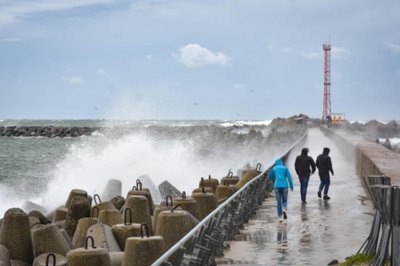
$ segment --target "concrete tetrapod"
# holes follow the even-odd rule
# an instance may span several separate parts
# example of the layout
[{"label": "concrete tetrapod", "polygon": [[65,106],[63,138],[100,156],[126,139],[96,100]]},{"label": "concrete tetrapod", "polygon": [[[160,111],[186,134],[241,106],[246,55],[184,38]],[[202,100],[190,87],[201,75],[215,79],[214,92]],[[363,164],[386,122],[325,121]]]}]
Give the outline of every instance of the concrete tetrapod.
[{"label": "concrete tetrapod", "polygon": [[29,216],[29,222],[30,228],[32,228],[36,225],[41,224],[39,219],[37,217],[33,217]]},{"label": "concrete tetrapod", "polygon": [[159,204],[163,199],[159,190],[152,180],[148,175],[140,175],[138,179],[140,180],[143,186],[143,187],[148,188],[153,200],[154,204]]},{"label": "concrete tetrapod", "polygon": [[136,186],[133,186],[132,190],[128,191],[127,198],[130,196],[144,196],[147,198],[149,206],[149,211],[150,215],[153,215],[154,209],[154,203],[152,197],[148,188],[142,188],[142,183],[139,181],[141,180],[137,180]]},{"label": "concrete tetrapod", "polygon": [[90,217],[90,208],[89,203],[87,197],[81,196],[76,196],[74,197],[73,197],[68,206],[68,211],[65,220],[65,229],[70,237],[73,237],[74,234],[78,223],[79,219],[86,217]]},{"label": "concrete tetrapod", "polygon": [[182,194],[181,193],[176,187],[172,185],[169,181],[165,180],[160,185],[159,183],[158,188],[163,199],[164,198],[168,196],[172,196],[173,198],[178,197]]},{"label": "concrete tetrapod", "polygon": [[[200,221],[189,212],[186,213],[188,213],[188,217],[191,224],[191,227],[194,228],[199,222]],[[180,207],[180,205],[176,205],[175,207]],[[181,208],[180,210],[182,210]]]},{"label": "concrete tetrapod", "polygon": [[165,200],[165,202],[161,202],[160,206],[156,207],[154,211],[153,216],[152,224],[154,232],[156,231],[158,214],[162,211],[168,211],[172,209],[173,207],[173,200],[171,196],[167,196]]},{"label": "concrete tetrapod", "polygon": [[72,189],[65,204],[65,207],[69,207],[69,205],[70,205],[73,198],[77,196],[81,196],[87,198],[88,196],[87,192],[85,190],[77,189]]},{"label": "concrete tetrapod", "polygon": [[67,266],[67,261],[66,257],[56,253],[45,253],[40,255],[35,258],[32,266]]},{"label": "concrete tetrapod", "polygon": [[96,205],[92,207],[92,210],[91,217],[98,218],[101,211],[104,210],[116,210],[116,208],[114,204],[112,202],[108,201],[102,202],[99,195],[97,194],[96,193],[93,197],[95,204]]},{"label": "concrete tetrapod", "polygon": [[66,207],[60,207],[56,209],[53,217],[53,223],[56,222],[62,221],[65,220],[68,212],[68,208]]},{"label": "concrete tetrapod", "polygon": [[50,223],[52,222],[41,212],[37,210],[34,210],[30,212],[29,211],[28,216],[33,217],[35,217],[39,219],[41,224],[45,224]]},{"label": "concrete tetrapod", "polygon": [[215,178],[212,178],[210,174],[208,178],[208,179],[201,177],[201,179],[199,183],[199,188],[203,188],[210,187],[212,188],[212,192],[214,193],[216,192],[216,188],[219,184],[219,180]]},{"label": "concrete tetrapod", "polygon": [[64,238],[68,244],[71,250],[72,249],[74,248],[74,247],[72,243],[72,239],[71,238],[68,234],[65,229],[61,228],[60,231],[62,234]]},{"label": "concrete tetrapod", "polygon": [[21,260],[11,260],[11,266],[32,266],[32,264]]},{"label": "concrete tetrapod", "polygon": [[121,196],[116,196],[112,198],[111,201],[114,205],[116,209],[120,210],[123,206],[125,202],[125,198]]},{"label": "concrete tetrapod", "polygon": [[226,177],[222,177],[221,180],[220,184],[226,184],[227,182],[227,185],[234,185],[239,182],[239,177],[237,176],[233,176],[233,173],[230,169]]},{"label": "concrete tetrapod", "polygon": [[192,194],[199,193],[212,193],[212,194],[214,193],[212,187],[203,187],[201,188],[195,188],[192,192]]},{"label": "concrete tetrapod", "polygon": [[116,239],[109,226],[101,223],[96,223],[98,224],[93,225],[88,229],[87,233],[87,237],[92,237],[94,241],[94,246],[103,248],[108,252],[116,252],[121,251]]},{"label": "concrete tetrapod", "polygon": [[192,193],[192,198],[196,201],[198,210],[199,220],[203,219],[217,207],[217,200],[214,194],[210,193],[194,193],[193,195]]},{"label": "concrete tetrapod", "polygon": [[237,190],[236,186],[232,185],[228,185],[228,182],[225,182],[225,184],[217,186],[216,194],[215,195],[217,199],[217,201],[228,198],[229,197],[234,194]]},{"label": "concrete tetrapod", "polygon": [[4,220],[1,227],[0,236],[0,244],[4,245],[8,249],[11,260],[20,260],[24,261],[28,263],[32,263],[33,259],[33,253],[31,236],[29,224],[29,218],[27,214],[18,208],[11,208],[6,211],[4,216]]},{"label": "concrete tetrapod", "polygon": [[32,229],[32,240],[34,253],[36,257],[42,254],[51,252],[60,254],[64,256],[71,250],[70,246],[57,226],[53,224],[49,224],[45,225],[39,225]]},{"label": "concrete tetrapod", "polygon": [[123,266],[128,266],[132,265],[139,266],[146,266],[150,265],[160,257],[164,253],[165,249],[165,245],[164,240],[162,236],[149,236],[148,230],[146,229],[146,238],[144,235],[143,229],[148,228],[146,224],[141,224],[141,237],[131,237],[126,240],[126,246],[124,254]]},{"label": "concrete tetrapod", "polygon": [[156,235],[162,236],[164,239],[166,250],[170,248],[184,236],[193,228],[192,223],[189,217],[189,213],[187,211],[179,210],[172,209],[171,211],[163,211],[158,215],[158,219]]},{"label": "concrete tetrapod", "polygon": [[123,262],[124,254],[124,252],[109,252],[110,262],[110,266],[121,266]]},{"label": "concrete tetrapod", "polygon": [[88,229],[93,225],[98,223],[98,219],[96,218],[87,217],[85,218],[81,218],[79,221],[73,237],[72,242],[73,246],[76,248],[84,247],[85,246],[86,236]]},{"label": "concrete tetrapod", "polygon": [[245,185],[248,182],[261,173],[261,165],[262,164],[258,163],[256,169],[250,169],[245,171],[243,175],[239,180],[239,182],[235,185],[237,189],[239,189]]},{"label": "concrete tetrapod", "polygon": [[[86,240],[85,248],[80,248],[69,251],[67,255],[68,266],[110,266],[110,258],[108,253],[104,248],[95,247],[93,237],[88,236]],[[91,247],[87,245],[90,240],[91,242]]]},{"label": "concrete tetrapod", "polygon": [[10,258],[8,250],[5,246],[1,245],[0,246],[0,265],[3,266],[8,266],[12,265],[10,263]]},{"label": "concrete tetrapod", "polygon": [[122,188],[122,183],[120,180],[114,179],[109,179],[102,194],[102,196],[103,200],[107,201],[111,201],[112,198],[117,196],[121,196]]},{"label": "concrete tetrapod", "polygon": [[185,210],[192,214],[196,219],[199,219],[198,210],[196,201],[192,198],[191,197],[187,198],[186,193],[184,190],[181,195],[181,198],[175,198],[174,203],[174,207],[179,204],[181,209]]},{"label": "concrete tetrapod", "polygon": [[125,204],[122,210],[124,212],[126,208],[130,208],[132,211],[132,222],[134,223],[138,223],[142,224],[144,223],[148,226],[149,230],[149,234],[153,236],[154,232],[152,228],[152,222],[149,210],[149,206],[147,198],[144,196],[128,196],[128,197],[125,202]]},{"label": "concrete tetrapod", "polygon": [[104,210],[100,211],[99,218],[98,217],[99,222],[107,225],[111,227],[116,224],[120,224],[123,223],[123,219],[121,214],[119,210],[115,209],[113,210]]},{"label": "concrete tetrapod", "polygon": [[126,208],[124,211],[124,224],[117,224],[112,226],[112,231],[122,251],[126,250],[125,249],[126,239],[130,237],[136,236],[140,236],[141,234],[141,224],[137,223],[132,223],[132,212],[130,208]]}]

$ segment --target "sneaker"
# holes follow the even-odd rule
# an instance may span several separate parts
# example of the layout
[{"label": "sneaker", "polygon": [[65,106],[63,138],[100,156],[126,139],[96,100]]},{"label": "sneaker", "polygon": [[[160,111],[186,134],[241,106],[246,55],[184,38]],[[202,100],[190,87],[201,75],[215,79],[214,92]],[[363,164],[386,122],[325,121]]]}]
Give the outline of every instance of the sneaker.
[{"label": "sneaker", "polygon": [[287,210],[283,210],[283,217],[286,221],[287,217]]},{"label": "sneaker", "polygon": [[280,217],[279,219],[279,223],[282,223],[283,221],[284,220]]},{"label": "sneaker", "polygon": [[321,197],[321,190],[320,192],[319,190],[317,194],[320,199]]},{"label": "sneaker", "polygon": [[303,206],[304,205],[307,204],[307,201],[302,201]]},{"label": "sneaker", "polygon": [[323,199],[326,200],[330,200],[330,197],[328,195],[324,195]]}]

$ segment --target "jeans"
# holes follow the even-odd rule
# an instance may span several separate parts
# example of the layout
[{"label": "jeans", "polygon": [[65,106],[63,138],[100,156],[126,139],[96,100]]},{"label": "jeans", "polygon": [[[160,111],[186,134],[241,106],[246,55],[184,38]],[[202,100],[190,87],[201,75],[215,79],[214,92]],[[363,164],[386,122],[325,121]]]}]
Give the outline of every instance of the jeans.
[{"label": "jeans", "polygon": [[327,195],[328,193],[329,188],[330,184],[330,177],[328,176],[321,177],[320,175],[320,180],[321,182],[319,187],[319,191],[322,191],[324,188],[324,195]]},{"label": "jeans", "polygon": [[275,188],[275,192],[277,203],[277,212],[279,217],[282,217],[282,210],[287,208],[288,189],[289,188]]},{"label": "jeans", "polygon": [[305,177],[299,176],[300,185],[300,189],[301,197],[302,202],[305,202],[306,200],[307,191],[309,180],[310,177]]}]

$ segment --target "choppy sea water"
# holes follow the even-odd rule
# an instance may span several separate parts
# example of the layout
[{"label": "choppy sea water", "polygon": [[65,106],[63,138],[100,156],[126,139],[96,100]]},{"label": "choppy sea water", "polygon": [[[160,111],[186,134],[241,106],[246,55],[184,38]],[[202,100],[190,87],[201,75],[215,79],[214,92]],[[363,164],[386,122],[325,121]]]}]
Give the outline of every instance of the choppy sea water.
[{"label": "choppy sea water", "polygon": [[112,178],[121,180],[123,184],[123,195],[129,190],[139,176],[148,175],[156,185],[167,179],[181,190],[190,191],[197,186],[200,177],[211,175],[218,178],[224,177],[231,168],[234,172],[248,163],[254,165],[260,162],[264,165],[269,165],[279,153],[288,147],[268,147],[269,121],[117,121],[95,120],[0,120],[0,126],[50,126],[88,126],[112,128],[117,127],[130,128],[129,133],[120,134],[118,131],[96,132],[91,136],[84,136],[76,138],[16,137],[0,137],[0,217],[9,207],[20,207],[28,200],[46,207],[49,211],[64,203],[70,190],[76,188],[84,189],[91,194],[102,192],[107,181]]}]

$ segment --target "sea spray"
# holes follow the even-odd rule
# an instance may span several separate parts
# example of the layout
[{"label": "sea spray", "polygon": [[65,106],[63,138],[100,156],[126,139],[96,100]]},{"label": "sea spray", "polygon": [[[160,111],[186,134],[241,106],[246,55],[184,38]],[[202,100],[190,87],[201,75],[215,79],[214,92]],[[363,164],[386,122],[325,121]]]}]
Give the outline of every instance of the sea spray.
[{"label": "sea spray", "polygon": [[196,186],[200,177],[210,174],[217,177],[222,177],[231,169],[241,168],[248,160],[254,163],[266,160],[269,155],[265,150],[258,154],[250,152],[253,147],[232,147],[228,150],[215,150],[211,147],[199,149],[198,143],[194,140],[187,140],[183,138],[171,139],[157,139],[141,134],[133,134],[117,139],[105,137],[95,140],[91,139],[78,145],[72,145],[65,159],[58,164],[54,172],[54,178],[48,185],[48,190],[44,195],[42,201],[44,205],[51,209],[63,204],[70,190],[76,188],[87,190],[89,194],[99,193],[103,191],[104,187],[109,179],[114,178],[122,181],[122,195],[126,195],[128,191],[135,183],[138,177],[145,174],[151,177],[154,183],[158,184],[167,179],[181,190],[190,191]]},{"label": "sea spray", "polygon": [[174,173],[174,166],[181,157],[189,157],[184,147],[172,141],[171,143],[158,143],[154,142],[142,135],[130,135],[116,139],[105,137],[94,141],[92,139],[78,145],[73,145],[70,150],[66,158],[58,164],[54,172],[54,178],[48,185],[48,190],[44,197],[44,202],[55,207],[61,203],[63,195],[67,195],[68,191],[73,188],[80,188],[86,190],[91,194],[102,192],[106,183],[109,179],[114,178],[122,181],[122,194],[126,195],[127,191],[135,184],[136,180],[140,175],[147,174],[153,179],[155,183],[159,182],[156,178],[162,178],[168,173]]},{"label": "sea spray", "polygon": [[[24,172],[18,172],[20,168],[12,168],[16,173],[14,178],[10,179],[9,184],[0,180],[0,210],[3,214],[7,208],[22,206],[25,201],[30,201],[42,205],[50,211],[64,204],[71,189],[78,188],[86,190],[89,194],[102,193],[106,184],[109,179],[117,179],[122,181],[122,195],[126,196],[127,191],[136,183],[136,179],[143,175],[148,175],[156,185],[167,179],[181,191],[190,191],[197,186],[201,177],[207,177],[210,173],[213,177],[220,178],[226,175],[231,168],[234,172],[249,162],[254,166],[259,162],[267,166],[280,154],[286,149],[289,142],[281,144],[270,137],[268,126],[262,125],[221,125],[222,121],[138,121],[125,123],[122,127],[120,122],[108,129],[104,129],[91,136],[64,139],[26,138],[20,152],[22,154],[31,156],[23,160],[30,162],[34,158],[40,160],[40,166],[36,163],[24,167],[35,169],[28,183],[20,182],[19,176]],[[21,140],[14,138],[3,139],[7,145],[14,140]],[[38,144],[39,148],[31,148]],[[37,149],[40,153],[34,154]],[[11,156],[6,157],[12,161]]]}]

